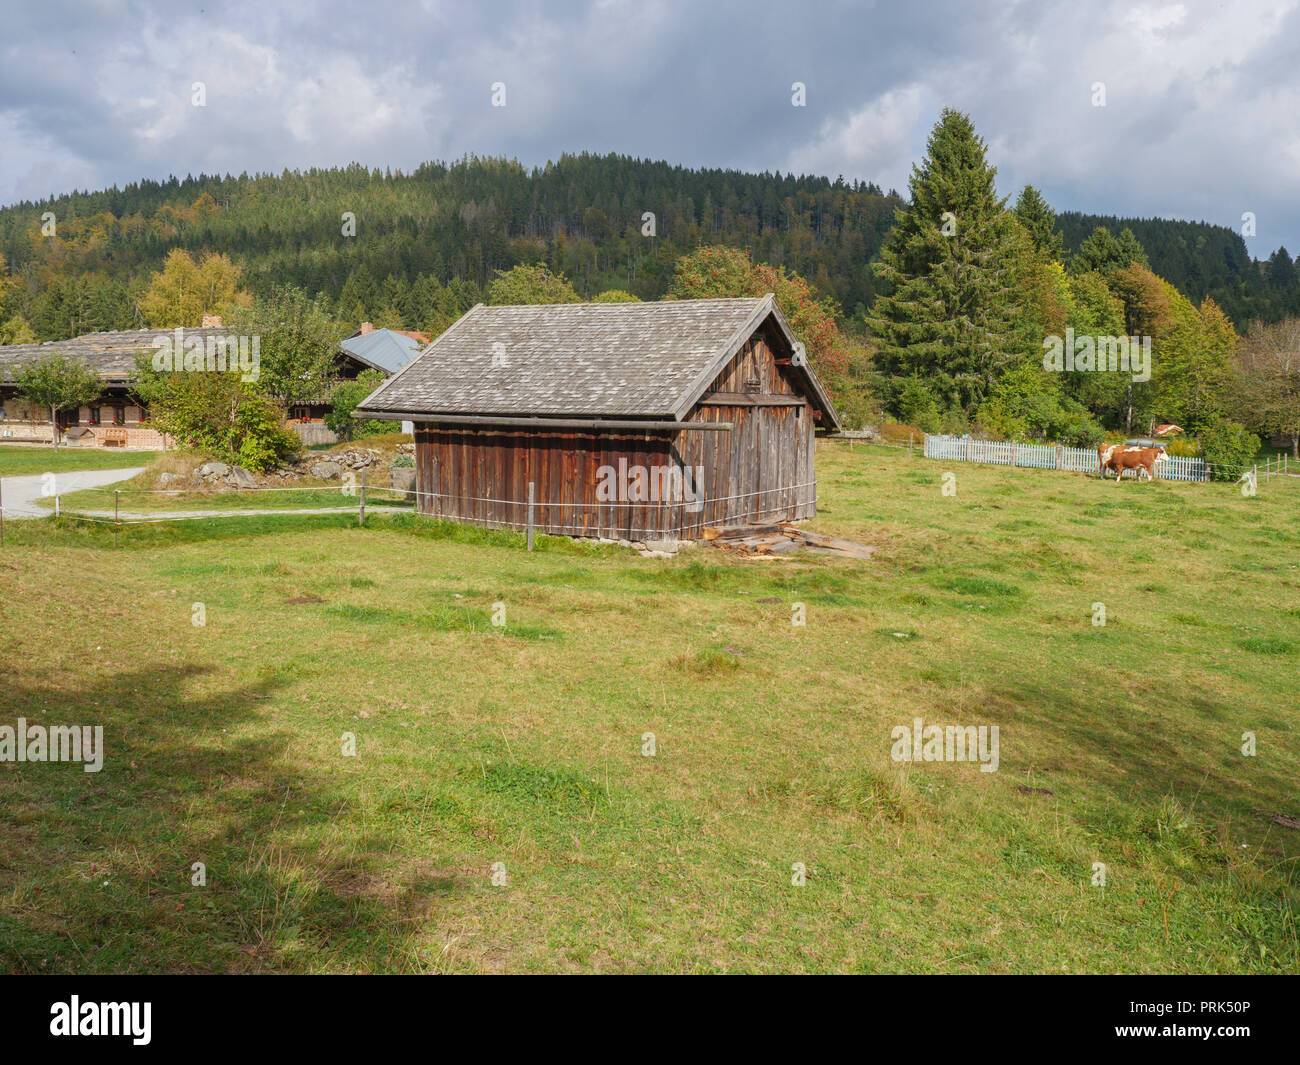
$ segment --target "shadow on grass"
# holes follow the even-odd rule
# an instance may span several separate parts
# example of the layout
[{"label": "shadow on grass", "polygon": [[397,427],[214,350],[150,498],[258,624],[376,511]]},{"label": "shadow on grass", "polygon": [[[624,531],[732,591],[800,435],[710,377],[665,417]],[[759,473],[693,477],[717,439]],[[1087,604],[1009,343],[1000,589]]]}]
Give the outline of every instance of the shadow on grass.
[{"label": "shadow on grass", "polygon": [[[1020,678],[996,688],[986,688],[982,698],[991,706],[1015,706],[1007,730],[1009,738],[1018,720],[1051,737],[1052,746],[1078,752],[1079,761],[1049,767],[1065,773],[1085,771],[1089,779],[1120,795],[1129,796],[1144,806],[1157,806],[1168,794],[1201,809],[1206,819],[1221,823],[1230,820],[1268,830],[1267,813],[1290,810],[1296,803],[1295,783],[1279,760],[1241,754],[1242,732],[1268,727],[1266,716],[1220,700],[1205,692],[1183,691],[1163,697],[1147,693],[1140,697],[1151,705],[1143,712],[1124,706],[1125,699],[1089,693],[1085,685],[1071,691]],[[1287,837],[1273,835],[1276,845],[1292,855],[1300,855],[1300,832]],[[1200,726],[1195,735],[1186,726],[1189,719]],[[1098,715],[1106,715],[1105,727],[1099,727]]]},{"label": "shadow on grass", "polygon": [[[423,967],[408,945],[414,929],[435,915],[440,898],[469,890],[471,869],[410,858],[384,820],[352,816],[357,832],[334,831],[333,824],[358,804],[350,785],[358,776],[355,760],[342,757],[340,739],[347,719],[323,717],[317,734],[306,736],[278,724],[274,679],[196,695],[212,682],[207,669],[157,664],[103,677],[83,687],[58,689],[7,681],[4,723],[104,725],[105,759],[98,774],[71,763],[0,763],[0,970],[12,973],[226,972],[303,970],[404,971]],[[291,757],[290,746],[319,745],[309,759]],[[206,887],[193,884],[195,861],[206,865]]]}]

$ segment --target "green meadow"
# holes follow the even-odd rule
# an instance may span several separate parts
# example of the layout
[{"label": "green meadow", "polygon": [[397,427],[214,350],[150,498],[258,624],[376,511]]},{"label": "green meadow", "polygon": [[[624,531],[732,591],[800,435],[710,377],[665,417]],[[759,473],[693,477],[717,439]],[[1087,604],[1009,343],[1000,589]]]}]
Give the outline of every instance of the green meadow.
[{"label": "green meadow", "polygon": [[[928,461],[902,450],[821,445],[817,531],[879,546],[876,559],[747,560],[701,545],[668,560],[544,536],[530,555],[520,535],[441,524],[405,514],[239,517],[122,529],[64,519],[8,523],[0,565],[0,723],[103,725],[106,761],[96,774],[74,764],[0,762],[0,969],[11,972],[1300,972],[1297,865],[1300,855],[1300,482],[1265,481],[1252,499],[1230,484],[1104,484],[1092,476]],[[891,733],[914,722],[1000,729],[997,772],[972,762],[894,761]]]},{"label": "green meadow", "polygon": [[0,446],[0,477],[34,475],[82,470],[99,470],[149,466],[158,456],[158,452],[131,451],[103,448],[94,449],[10,444]]}]

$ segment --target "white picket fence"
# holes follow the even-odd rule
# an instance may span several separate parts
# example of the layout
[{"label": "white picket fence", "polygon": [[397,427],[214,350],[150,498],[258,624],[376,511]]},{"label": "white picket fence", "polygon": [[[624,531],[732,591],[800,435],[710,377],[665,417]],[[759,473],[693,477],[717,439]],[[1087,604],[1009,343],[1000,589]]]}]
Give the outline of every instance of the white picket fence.
[{"label": "white picket fence", "polygon": [[[1093,449],[979,440],[966,436],[926,435],[924,442],[924,455],[929,458],[1044,469],[1054,469],[1097,474],[1099,467],[1098,453]],[[1185,481],[1208,481],[1208,473],[1204,459],[1181,456],[1169,456],[1169,461],[1160,463],[1157,468],[1157,478]],[[1136,471],[1127,471],[1129,476],[1137,476]]]}]

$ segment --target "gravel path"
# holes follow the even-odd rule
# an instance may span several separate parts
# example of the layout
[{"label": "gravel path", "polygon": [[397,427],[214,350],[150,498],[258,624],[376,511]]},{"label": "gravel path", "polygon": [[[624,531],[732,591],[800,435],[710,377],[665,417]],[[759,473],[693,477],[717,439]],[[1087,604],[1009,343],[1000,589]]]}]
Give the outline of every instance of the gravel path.
[{"label": "gravel path", "polygon": [[[355,506],[336,508],[198,509],[167,511],[134,511],[123,509],[115,516],[124,522],[183,520],[247,516],[314,515],[355,511]],[[43,475],[26,475],[0,478],[0,501],[5,519],[45,518],[53,514],[52,507],[39,505],[38,501],[47,498]],[[142,472],[143,468],[92,471],[76,471],[57,474],[54,486],[59,496],[89,488],[103,487],[128,479]],[[112,509],[78,510],[69,513],[104,520],[114,520]],[[410,508],[368,504],[367,512],[405,511],[410,512]]]},{"label": "gravel path", "polygon": [[[39,506],[36,501],[46,497],[43,481],[46,474],[0,477],[0,502],[6,519],[40,518],[49,516],[53,512],[48,508]],[[144,468],[126,468],[122,469],[75,471],[55,474],[54,487],[59,495],[88,488],[103,487],[132,477],[142,472]]]}]

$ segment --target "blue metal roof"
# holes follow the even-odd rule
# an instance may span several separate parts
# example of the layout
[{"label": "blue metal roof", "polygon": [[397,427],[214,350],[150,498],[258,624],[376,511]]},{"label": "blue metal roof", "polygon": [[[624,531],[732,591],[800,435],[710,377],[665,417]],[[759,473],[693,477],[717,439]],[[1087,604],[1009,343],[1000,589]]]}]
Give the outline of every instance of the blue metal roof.
[{"label": "blue metal roof", "polygon": [[400,370],[415,358],[426,347],[422,343],[401,333],[388,329],[378,329],[351,337],[340,342],[341,350],[374,368],[390,375]]}]

